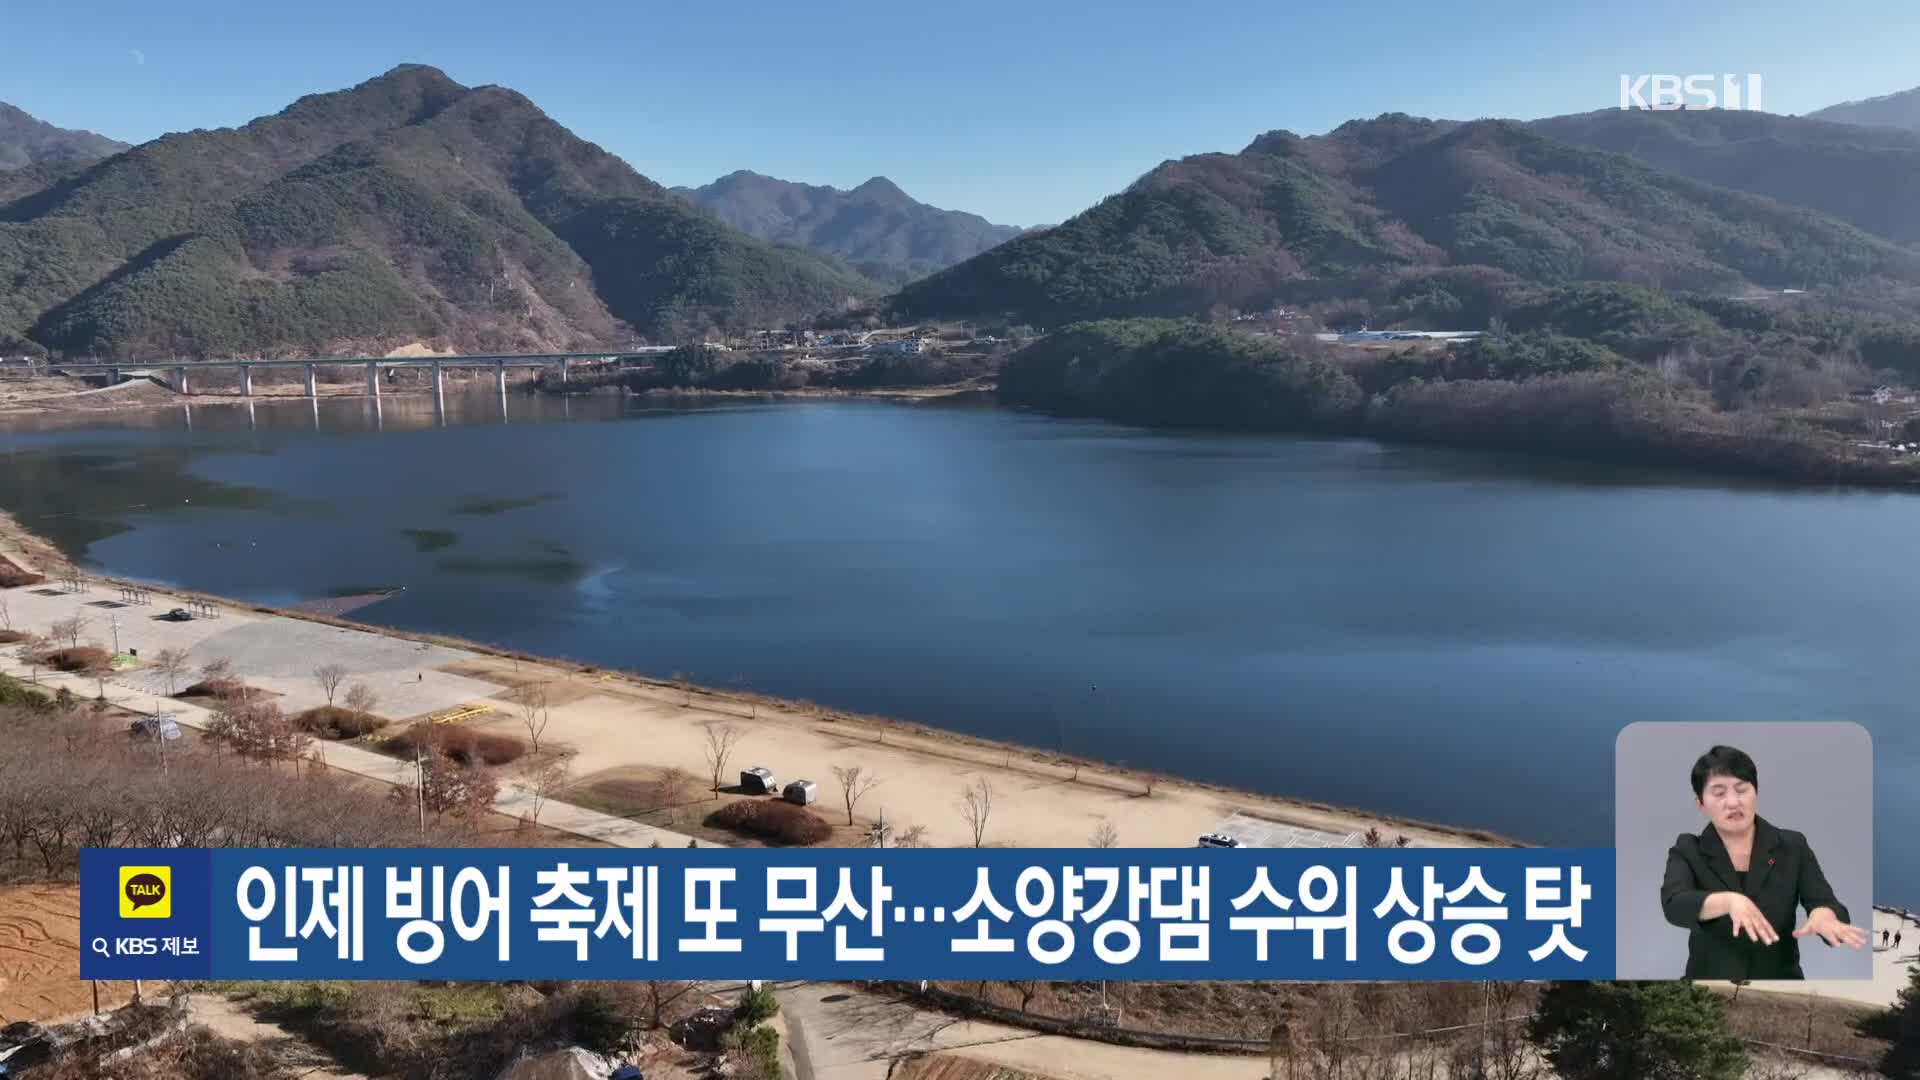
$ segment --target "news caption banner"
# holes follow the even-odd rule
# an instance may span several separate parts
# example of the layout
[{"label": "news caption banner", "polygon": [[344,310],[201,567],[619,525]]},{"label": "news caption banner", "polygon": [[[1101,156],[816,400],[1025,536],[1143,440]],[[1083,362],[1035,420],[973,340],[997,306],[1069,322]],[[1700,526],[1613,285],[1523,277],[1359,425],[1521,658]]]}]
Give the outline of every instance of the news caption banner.
[{"label": "news caption banner", "polygon": [[1611,849],[1031,849],[794,850],[714,849],[85,849],[81,855],[81,977],[92,979],[1182,979],[1611,979],[1616,943],[1611,902],[1615,861]]}]

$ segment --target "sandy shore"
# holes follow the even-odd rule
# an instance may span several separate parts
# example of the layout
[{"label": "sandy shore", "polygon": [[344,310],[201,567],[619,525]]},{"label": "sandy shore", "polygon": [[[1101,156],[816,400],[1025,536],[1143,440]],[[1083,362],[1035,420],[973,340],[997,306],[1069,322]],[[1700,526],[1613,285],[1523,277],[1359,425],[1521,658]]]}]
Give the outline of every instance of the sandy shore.
[{"label": "sandy shore", "polygon": [[[330,660],[348,667],[347,682],[367,681],[382,697],[379,713],[395,721],[477,703],[492,709],[471,724],[525,736],[524,724],[507,696],[517,684],[546,683],[552,705],[542,746],[563,747],[574,756],[573,774],[584,786],[608,776],[653,775],[676,768],[697,778],[691,790],[704,791],[711,772],[705,747],[709,725],[730,726],[737,733],[725,783],[747,766],[766,765],[783,781],[809,778],[820,784],[820,813],[843,824],[847,815],[833,768],[860,767],[879,781],[857,805],[855,819],[863,825],[881,816],[899,828],[922,826],[931,845],[956,846],[973,842],[959,808],[967,788],[983,780],[993,789],[994,803],[984,839],[989,846],[1084,846],[1103,825],[1113,826],[1119,846],[1187,846],[1234,815],[1339,837],[1373,828],[1426,847],[1507,843],[1489,834],[1190,782],[803,703],[701,688],[513,653],[447,637],[397,633],[337,619],[218,601],[222,617],[175,624],[151,617],[181,603],[188,594],[158,589],[150,606],[118,613],[122,643],[148,657],[165,648],[185,649],[196,667],[217,656],[231,660],[247,683],[270,689],[289,712],[325,703],[311,671]],[[15,624],[35,630],[77,613],[93,616],[92,634],[104,634],[105,617],[84,606],[114,588],[100,580],[90,594],[46,596],[23,588],[8,591]],[[53,549],[7,519],[0,519],[0,537],[40,564]]]},{"label": "sandy shore", "polygon": [[[510,653],[442,638],[394,633],[339,620],[223,603],[218,616],[178,624],[155,618],[186,594],[157,589],[152,604],[116,612],[122,644],[148,657],[167,647],[185,650],[195,667],[217,657],[231,660],[244,681],[274,694],[280,707],[293,713],[325,702],[313,667],[334,661],[348,668],[347,683],[365,682],[381,696],[376,712],[396,723],[465,706],[485,706],[473,726],[524,737],[527,733],[511,689],[529,683],[545,685],[550,704],[540,755],[569,754],[576,783],[557,800],[574,804],[601,777],[655,776],[672,768],[689,773],[687,814],[702,815],[721,801],[707,796],[706,732],[713,726],[731,727],[738,737],[723,780],[730,785],[745,766],[768,765],[781,781],[804,778],[820,783],[819,813],[840,825],[847,817],[833,768],[861,767],[880,782],[856,805],[855,822],[865,828],[882,815],[898,830],[920,825],[930,846],[968,846],[973,840],[959,807],[966,788],[985,781],[994,796],[983,842],[991,847],[1084,847],[1103,825],[1112,826],[1119,847],[1186,847],[1233,815],[1290,826],[1329,840],[1373,828],[1421,846],[1456,847],[1511,843],[1484,833],[1161,777],[1148,789],[1148,775],[931,729],[763,697],[722,692]],[[104,635],[105,615],[87,605],[115,592],[112,582],[96,579],[88,593],[7,590],[14,625],[32,630],[78,613],[92,619],[89,636]],[[1886,1005],[1915,958],[1875,949],[1873,982],[1762,985],[1757,988]],[[115,679],[156,700],[165,693],[159,673],[135,669]]]},{"label": "sandy shore", "polygon": [[54,545],[21,526],[11,514],[0,510],[0,555],[27,571],[52,578],[72,565],[65,555]]}]

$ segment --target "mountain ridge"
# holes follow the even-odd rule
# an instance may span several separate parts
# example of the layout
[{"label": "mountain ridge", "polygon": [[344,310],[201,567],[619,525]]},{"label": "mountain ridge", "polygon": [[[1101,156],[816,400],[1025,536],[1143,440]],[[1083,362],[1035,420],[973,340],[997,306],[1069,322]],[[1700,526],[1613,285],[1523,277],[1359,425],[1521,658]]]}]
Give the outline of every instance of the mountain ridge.
[{"label": "mountain ridge", "polygon": [[700,214],[604,149],[573,135],[517,92],[498,86],[465,87],[426,65],[403,65],[345,90],[309,95],[240,127],[171,134],[95,164],[0,187],[0,274],[20,284],[0,299],[0,343],[73,351],[204,355],[329,348],[374,349],[418,339],[475,350],[532,351],[627,344],[639,335],[671,340],[802,317],[871,297],[873,287],[813,256],[755,240]]},{"label": "mountain ridge", "polygon": [[129,145],[91,131],[61,128],[41,120],[6,102],[0,102],[0,171],[8,171],[44,163],[85,162],[107,157],[128,149]]},{"label": "mountain ridge", "polygon": [[1112,316],[1180,314],[1347,297],[1385,303],[1433,283],[1465,308],[1485,310],[1456,291],[1483,293],[1525,281],[1627,280],[1707,293],[1771,287],[1882,282],[1897,290],[1920,288],[1920,252],[1824,213],[1658,169],[1629,157],[1560,141],[1517,120],[1450,122],[1387,113],[1308,138],[1277,130],[1257,137],[1238,153],[1199,154],[1164,163],[1089,210],[1043,233],[1029,234],[899,290],[892,305],[904,317],[1008,315],[1043,324]]},{"label": "mountain ridge", "polygon": [[1902,245],[1920,242],[1920,132],[1887,127],[1868,127],[1809,117],[1790,117],[1743,110],[1626,111],[1611,109],[1532,121],[1528,126],[1559,140],[1628,156],[1653,167],[1725,188],[1748,192],[1828,214]]},{"label": "mountain ridge", "polygon": [[1880,96],[1837,104],[1807,114],[1812,118],[1864,126],[1887,127],[1920,132],[1920,87]]},{"label": "mountain ridge", "polygon": [[876,176],[851,189],[792,182],[742,168],[699,188],[681,187],[671,190],[723,221],[761,239],[806,247],[837,259],[877,281],[898,284],[935,272],[1021,234],[1019,227],[994,224],[976,214],[933,207],[913,199],[888,177]]}]

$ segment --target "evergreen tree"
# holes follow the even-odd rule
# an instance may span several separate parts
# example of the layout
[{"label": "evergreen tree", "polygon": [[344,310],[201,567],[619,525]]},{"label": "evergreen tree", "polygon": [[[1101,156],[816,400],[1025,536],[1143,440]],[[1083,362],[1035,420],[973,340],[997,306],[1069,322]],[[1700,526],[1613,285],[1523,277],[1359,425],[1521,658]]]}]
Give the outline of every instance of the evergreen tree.
[{"label": "evergreen tree", "polygon": [[1872,1017],[1859,1026],[1862,1033],[1889,1041],[1890,1045],[1879,1063],[1879,1071],[1886,1076],[1902,1080],[1920,1080],[1920,965],[1910,969],[1909,985],[1901,991],[1895,1005],[1888,1011]]},{"label": "evergreen tree", "polygon": [[1746,1071],[1747,1059],[1743,1046],[1728,1025],[1723,1002],[1711,990],[1684,982],[1630,983],[1615,982],[1555,983],[1544,993],[1529,1032],[1561,1076],[1569,1080],[1738,1080]]}]

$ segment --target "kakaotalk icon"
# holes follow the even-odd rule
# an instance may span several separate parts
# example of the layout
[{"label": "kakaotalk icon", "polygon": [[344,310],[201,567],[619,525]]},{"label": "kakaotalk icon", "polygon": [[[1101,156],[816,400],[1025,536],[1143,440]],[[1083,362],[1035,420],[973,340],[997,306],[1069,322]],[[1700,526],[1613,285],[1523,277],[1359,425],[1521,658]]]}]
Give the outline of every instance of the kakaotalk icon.
[{"label": "kakaotalk icon", "polygon": [[124,918],[167,918],[171,916],[171,868],[166,866],[123,866],[120,870],[120,916]]}]

